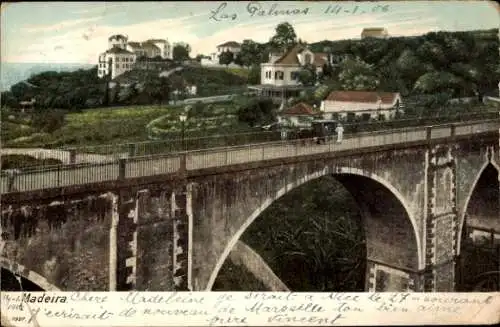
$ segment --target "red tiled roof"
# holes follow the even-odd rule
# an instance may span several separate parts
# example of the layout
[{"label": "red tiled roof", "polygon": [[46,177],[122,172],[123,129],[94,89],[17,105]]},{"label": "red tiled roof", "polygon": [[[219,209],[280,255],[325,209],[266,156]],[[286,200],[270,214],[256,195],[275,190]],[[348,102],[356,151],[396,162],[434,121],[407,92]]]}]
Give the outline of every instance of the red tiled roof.
[{"label": "red tiled roof", "polygon": [[229,41],[224,43],[223,43],[217,46],[217,48],[222,47],[240,47],[240,44],[237,42],[233,41]]},{"label": "red tiled roof", "polygon": [[312,107],[305,103],[301,102],[297,104],[284,110],[281,114],[284,115],[314,115],[315,113],[312,108]]},{"label": "red tiled roof", "polygon": [[329,94],[325,100],[328,101],[356,102],[369,103],[377,103],[379,99],[385,104],[392,104],[395,98],[400,93],[384,92],[380,92],[358,91],[334,91]]},{"label": "red tiled roof", "polygon": [[327,63],[327,55],[326,53],[314,53],[314,64],[322,66]]}]

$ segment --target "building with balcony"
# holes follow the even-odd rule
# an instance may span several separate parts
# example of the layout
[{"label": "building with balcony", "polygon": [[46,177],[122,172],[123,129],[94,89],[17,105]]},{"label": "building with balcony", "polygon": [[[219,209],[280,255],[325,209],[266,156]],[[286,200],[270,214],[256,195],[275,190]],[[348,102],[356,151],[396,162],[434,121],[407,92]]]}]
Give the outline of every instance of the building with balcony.
[{"label": "building with balcony", "polygon": [[300,83],[299,78],[299,74],[304,68],[309,67],[313,68],[317,73],[321,73],[324,65],[328,63],[329,59],[327,53],[315,53],[305,46],[299,44],[285,52],[271,52],[269,62],[261,64],[261,84],[257,86],[252,86],[248,88],[258,90],[260,95],[275,98],[285,99],[292,96],[298,96],[301,90],[308,88]]}]

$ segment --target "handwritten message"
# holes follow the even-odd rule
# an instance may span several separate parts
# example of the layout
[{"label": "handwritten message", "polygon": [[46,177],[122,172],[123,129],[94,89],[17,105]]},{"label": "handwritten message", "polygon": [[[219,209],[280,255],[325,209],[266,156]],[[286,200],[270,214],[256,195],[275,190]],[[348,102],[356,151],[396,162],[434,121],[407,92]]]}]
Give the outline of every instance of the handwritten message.
[{"label": "handwritten message", "polygon": [[389,4],[341,4],[337,3],[331,4],[326,4],[320,7],[310,7],[303,4],[291,5],[285,5],[278,3],[253,1],[248,3],[243,11],[230,8],[227,2],[219,3],[214,9],[210,11],[209,19],[213,21],[233,21],[244,16],[252,18],[257,17],[279,17],[306,16],[312,14],[322,14],[334,16],[337,15],[355,15],[381,13],[389,12]]},{"label": "handwritten message", "polygon": [[166,293],[146,292],[100,293],[79,292],[69,293],[21,293],[3,292],[1,301],[2,319],[6,318],[11,325],[20,326],[109,326],[110,324],[124,326],[137,326],[147,321],[148,325],[161,326],[245,326],[352,325],[366,324],[373,325],[400,324],[438,324],[493,323],[498,322],[500,309],[500,294],[496,293],[351,293],[318,293],[218,292]]}]

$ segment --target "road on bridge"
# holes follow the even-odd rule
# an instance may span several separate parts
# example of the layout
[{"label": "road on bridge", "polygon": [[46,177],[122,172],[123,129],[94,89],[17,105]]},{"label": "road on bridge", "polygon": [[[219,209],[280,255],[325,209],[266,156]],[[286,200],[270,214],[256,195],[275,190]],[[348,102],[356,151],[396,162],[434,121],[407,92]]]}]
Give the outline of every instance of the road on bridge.
[{"label": "road on bridge", "polygon": [[[403,144],[415,141],[425,141],[427,137],[427,127],[394,130],[364,133],[348,136],[340,143],[332,141],[319,145],[313,144],[301,145],[304,140],[291,142],[287,141],[246,145],[241,146],[200,150],[186,152],[186,170],[193,170],[262,161],[271,159],[286,158],[355,149],[363,149],[395,144]],[[23,191],[84,184],[114,180],[120,177],[120,170],[118,161],[100,163],[94,163],[29,171],[24,172],[16,177],[13,184],[14,190]],[[173,154],[130,158],[126,159],[125,174],[124,178],[143,177],[177,172],[181,167],[181,153],[171,153]],[[455,127],[455,135],[470,135],[481,132],[498,131],[498,120],[493,120],[486,121],[463,123]],[[435,139],[452,136],[450,125],[432,127],[430,138]],[[9,192],[9,180],[7,176],[2,176],[0,185],[2,194]]]}]

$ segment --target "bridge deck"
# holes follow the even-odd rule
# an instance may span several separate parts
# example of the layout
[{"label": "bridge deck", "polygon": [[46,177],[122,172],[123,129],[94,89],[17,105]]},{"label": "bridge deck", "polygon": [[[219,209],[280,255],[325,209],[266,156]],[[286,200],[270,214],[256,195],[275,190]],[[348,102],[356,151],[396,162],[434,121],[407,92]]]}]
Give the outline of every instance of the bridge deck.
[{"label": "bridge deck", "polygon": [[312,144],[303,145],[304,140],[292,141],[273,142],[230,147],[200,150],[163,155],[140,157],[135,157],[109,162],[63,165],[51,168],[43,168],[20,172],[13,181],[4,174],[0,180],[0,190],[1,194],[24,192],[51,188],[66,187],[85,184],[165,174],[172,174],[186,170],[196,170],[277,159],[283,159],[318,154],[339,152],[349,150],[377,148],[378,147],[436,140],[452,137],[461,137],[484,133],[498,132],[500,124],[498,119],[478,121],[454,124],[452,129],[451,124],[398,129],[349,135],[340,143],[332,141],[320,145]]}]

